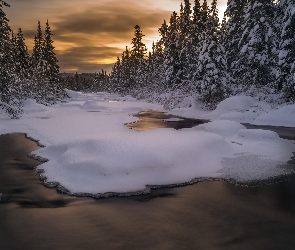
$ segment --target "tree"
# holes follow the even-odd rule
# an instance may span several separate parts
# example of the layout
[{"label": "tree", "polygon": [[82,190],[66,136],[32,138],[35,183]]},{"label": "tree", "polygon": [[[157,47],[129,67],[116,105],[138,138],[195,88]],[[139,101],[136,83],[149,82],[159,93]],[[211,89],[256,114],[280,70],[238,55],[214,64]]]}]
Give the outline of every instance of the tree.
[{"label": "tree", "polygon": [[44,43],[42,31],[40,21],[38,21],[38,25],[37,32],[34,39],[34,45],[32,53],[32,66],[34,71],[38,71],[38,67],[42,66],[43,45]]},{"label": "tree", "polygon": [[143,75],[142,72],[144,71],[145,63],[145,56],[147,52],[147,50],[146,46],[142,41],[144,36],[140,28],[137,24],[134,28],[134,36],[131,43],[132,44],[132,48],[130,52],[130,83],[131,89],[136,89],[143,86],[142,85],[146,82],[142,79]]},{"label": "tree", "polygon": [[132,44],[132,48],[131,53],[132,59],[138,60],[143,59],[146,53],[147,53],[147,49],[145,44],[144,44],[142,40],[145,35],[143,35],[141,30],[140,27],[141,26],[136,25],[134,28],[134,36],[131,43]]},{"label": "tree", "polygon": [[29,55],[27,47],[25,43],[25,39],[22,32],[21,28],[19,28],[16,38],[15,45],[15,56],[14,60],[16,65],[16,72],[19,76],[19,77],[23,79],[28,79],[31,75],[31,71],[30,73],[31,67],[30,55]]},{"label": "tree", "polygon": [[229,69],[230,73],[234,67],[233,63],[237,60],[237,56],[240,51],[239,47],[239,43],[243,33],[242,27],[245,11],[247,0],[228,0],[227,8],[224,14],[224,18],[223,27],[222,42],[225,49],[226,56],[228,69]]},{"label": "tree", "polygon": [[196,89],[200,95],[200,99],[206,104],[213,107],[218,103],[226,98],[230,94],[229,89],[227,86],[227,78],[228,80],[225,54],[225,50],[223,46],[220,41],[219,30],[218,14],[217,7],[217,2],[213,0],[209,14],[205,20],[207,10],[206,4],[203,8],[203,20],[205,21],[206,20],[208,24],[207,32],[202,34],[204,36],[199,45],[200,50],[198,54],[197,71],[196,69],[194,84],[195,82]]},{"label": "tree", "polygon": [[240,86],[240,90],[245,91],[245,90],[261,88],[268,86],[272,86],[275,80],[275,76],[274,72],[275,64],[277,42],[275,34],[276,29],[273,23],[274,13],[274,6],[272,0],[249,0],[244,20],[244,24],[242,25],[243,33],[239,43],[240,52],[238,58],[235,63],[234,76],[238,81]]},{"label": "tree", "polygon": [[295,101],[295,59],[294,61],[295,55],[295,46],[294,48],[295,40],[295,0],[288,0],[283,2],[287,5],[284,16],[282,20],[282,27],[280,36],[278,65],[277,78],[277,88],[280,92],[282,90],[287,101]]},{"label": "tree", "polygon": [[0,107],[7,111],[9,115],[13,118],[17,118],[22,113],[21,106],[21,100],[17,97],[19,93],[16,85],[14,80],[15,78],[15,65],[13,55],[14,55],[13,42],[10,38],[11,30],[8,22],[9,22],[3,9],[5,7],[10,7],[5,1],[0,1],[0,89]]},{"label": "tree", "polygon": [[52,35],[48,20],[47,19],[46,26],[44,36],[43,50],[43,54],[42,57],[44,61],[45,67],[46,73],[45,71],[45,76],[49,81],[52,85],[58,85],[59,81],[59,70],[58,61],[56,57],[56,55],[54,51],[55,47],[53,45]]},{"label": "tree", "polygon": [[170,18],[170,24],[168,28],[167,37],[165,44],[164,57],[165,82],[165,88],[171,89],[173,90],[178,89],[180,85],[182,80],[182,76],[183,72],[182,67],[180,60],[180,49],[178,37],[178,16],[176,12],[173,12]]}]

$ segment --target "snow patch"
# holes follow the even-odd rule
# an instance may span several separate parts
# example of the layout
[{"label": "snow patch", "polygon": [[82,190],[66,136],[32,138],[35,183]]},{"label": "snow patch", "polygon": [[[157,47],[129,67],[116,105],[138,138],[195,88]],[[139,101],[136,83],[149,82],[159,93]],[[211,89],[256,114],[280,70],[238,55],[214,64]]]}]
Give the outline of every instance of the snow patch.
[{"label": "snow patch", "polygon": [[214,133],[225,137],[230,137],[236,135],[240,130],[245,129],[245,126],[244,126],[239,123],[232,121],[225,120],[221,120],[219,121],[215,121],[205,124],[204,123],[205,131],[208,132]]},{"label": "snow patch", "polygon": [[88,101],[87,101],[79,108],[92,111],[95,111],[106,110],[108,109],[104,106],[98,105],[97,102],[90,100]]},{"label": "snow patch", "polygon": [[295,127],[295,104],[291,105],[285,106],[275,110],[272,110],[256,118],[253,123],[255,125],[269,125],[276,126],[291,127]]}]

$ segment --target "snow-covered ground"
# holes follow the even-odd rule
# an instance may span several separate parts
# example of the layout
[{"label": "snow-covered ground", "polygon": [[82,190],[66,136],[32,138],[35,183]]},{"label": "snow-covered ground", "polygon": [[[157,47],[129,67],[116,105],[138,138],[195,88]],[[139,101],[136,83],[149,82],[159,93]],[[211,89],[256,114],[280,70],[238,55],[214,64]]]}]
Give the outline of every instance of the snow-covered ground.
[{"label": "snow-covered ground", "polygon": [[30,100],[24,101],[24,109],[25,113],[21,119],[10,119],[2,114],[0,118],[0,134],[21,132],[25,133],[45,146],[45,147],[32,153],[49,161],[40,165],[38,169],[44,169],[44,174],[48,182],[58,182],[72,193],[90,193],[94,194],[111,192],[124,193],[143,191],[147,186],[160,185],[170,185],[189,182],[195,178],[209,177],[218,178],[233,178],[238,181],[250,181],[264,179],[290,173],[292,169],[286,163],[290,160],[295,150],[295,142],[279,138],[275,132],[255,129],[250,130],[245,128],[241,123],[246,123],[281,126],[295,127],[295,105],[285,106],[275,110],[271,109],[270,105],[246,96],[232,97],[220,103],[215,111],[210,112],[199,109],[197,104],[191,108],[178,108],[168,112],[185,117],[211,119],[212,122],[189,129],[177,130],[166,128],[140,132],[129,129],[123,124],[139,120],[129,114],[149,109],[164,111],[162,106],[137,100],[129,96],[125,97],[104,93],[92,94],[84,94],[76,92],[68,91],[71,97],[68,102],[47,107]]}]

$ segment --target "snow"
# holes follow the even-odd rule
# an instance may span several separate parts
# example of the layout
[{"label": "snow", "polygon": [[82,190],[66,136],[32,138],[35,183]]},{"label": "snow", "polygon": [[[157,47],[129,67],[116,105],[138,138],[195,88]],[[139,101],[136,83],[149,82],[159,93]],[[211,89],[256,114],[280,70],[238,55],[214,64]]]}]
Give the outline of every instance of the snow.
[{"label": "snow", "polygon": [[[189,108],[181,107],[168,112],[185,117],[209,119],[212,121],[190,129],[177,130],[169,128],[164,128],[140,132],[128,129],[124,124],[139,120],[129,114],[145,110],[154,110],[164,111],[163,106],[134,99],[130,96],[124,97],[108,93],[84,94],[67,90],[67,94],[71,97],[67,102],[47,107],[37,103],[33,100],[26,100],[23,104],[25,112],[21,119],[8,119],[3,113],[0,117],[0,134],[21,132],[38,141],[46,147],[31,153],[37,156],[50,160],[37,167],[43,170],[48,182],[58,182],[72,193],[82,193],[101,194],[110,192],[121,193],[144,192],[148,186],[175,185],[189,182],[196,178],[232,178],[238,181],[249,181],[265,179],[285,174],[291,171],[286,164],[291,158],[295,149],[294,141],[290,141],[279,138],[276,133],[259,129],[247,130],[240,122],[249,122],[255,124],[264,124],[295,127],[295,105],[289,105],[273,110],[270,105],[247,96],[238,96],[229,98],[220,103],[214,111],[206,111],[201,109],[201,105],[197,102]],[[176,119],[167,119],[167,121],[180,121]]]},{"label": "snow", "polygon": [[246,127],[237,122],[226,120],[221,120],[219,121],[215,121],[205,124],[205,131],[208,132],[214,133],[220,135],[224,137],[230,137],[236,135],[241,129],[245,129]]},{"label": "snow", "polygon": [[291,105],[288,105],[275,110],[273,110],[258,117],[254,120],[253,124],[258,125],[267,125],[278,126],[291,127],[295,127],[295,104]]},{"label": "snow", "polygon": [[86,101],[80,108],[82,109],[94,111],[106,110],[107,108],[104,106],[98,105],[97,102],[93,101],[89,100],[91,101]]}]

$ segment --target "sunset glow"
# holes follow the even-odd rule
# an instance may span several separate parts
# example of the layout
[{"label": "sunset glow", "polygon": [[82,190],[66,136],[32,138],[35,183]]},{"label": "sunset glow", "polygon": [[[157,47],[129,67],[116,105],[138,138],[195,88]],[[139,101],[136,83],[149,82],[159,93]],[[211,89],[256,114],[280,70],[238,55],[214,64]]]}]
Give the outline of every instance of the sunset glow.
[{"label": "sunset glow", "polygon": [[[166,18],[167,23],[173,10],[179,13],[181,0],[146,0],[141,2],[129,0],[114,0],[110,1],[106,0],[95,1],[87,0],[82,2],[77,0],[68,1],[64,0],[50,0],[46,1],[28,0],[12,0],[8,3],[12,6],[6,9],[7,16],[10,20],[10,26],[16,32],[20,27],[23,30],[28,48],[31,52],[33,46],[33,42],[37,27],[38,20],[40,20],[43,29],[48,18],[53,35],[54,44],[59,62],[61,72],[98,72],[103,68],[109,72],[111,68],[126,46],[131,46],[131,40],[133,36],[133,27],[137,24],[140,26],[145,36],[144,41],[149,51],[152,47],[152,42],[159,39],[158,29]],[[219,16],[222,18],[226,3],[226,0],[219,0]]]}]

